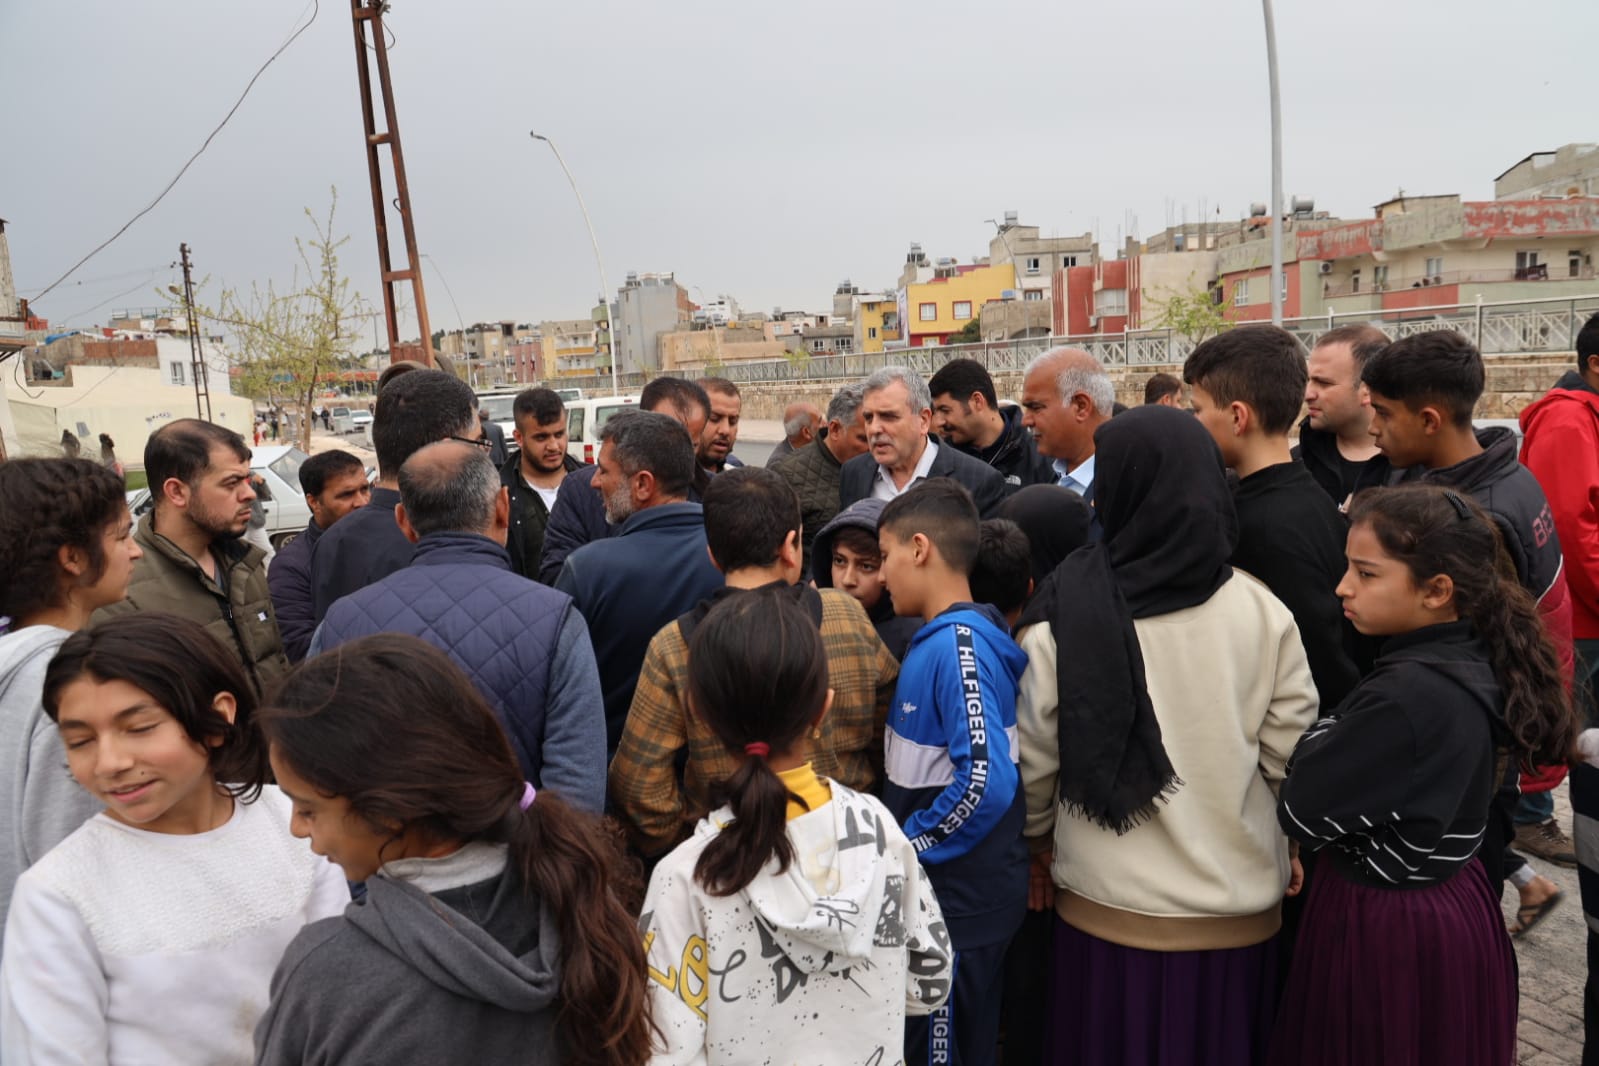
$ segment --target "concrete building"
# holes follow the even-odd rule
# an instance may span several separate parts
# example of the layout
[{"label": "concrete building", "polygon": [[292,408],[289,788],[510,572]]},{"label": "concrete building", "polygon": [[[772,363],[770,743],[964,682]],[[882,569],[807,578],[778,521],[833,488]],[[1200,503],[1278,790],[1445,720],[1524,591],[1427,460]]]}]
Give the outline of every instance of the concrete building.
[{"label": "concrete building", "polygon": [[1039,227],[1019,224],[1017,211],[1007,211],[995,237],[990,240],[988,262],[997,267],[1011,266],[1014,274],[1013,284],[1006,287],[1016,290],[1022,300],[1050,300],[1052,293],[1052,278],[1055,271],[1094,264],[1097,249],[1091,232],[1067,237],[1041,237]]},{"label": "concrete building", "polygon": [[630,273],[618,293],[614,314],[621,358],[618,370],[622,373],[649,373],[663,369],[658,339],[661,334],[674,331],[689,321],[693,307],[686,290],[675,279],[672,273]]},{"label": "concrete building", "polygon": [[738,322],[741,317],[737,301],[729,296],[722,294],[691,312],[691,321],[698,325],[726,327]]},{"label": "concrete building", "polygon": [[1591,143],[1575,143],[1565,145],[1553,151],[1537,152],[1529,155],[1495,178],[1494,196],[1498,200],[1531,200],[1549,197],[1599,197],[1599,145]]},{"label": "concrete building", "polygon": [[875,353],[900,344],[903,337],[896,294],[891,292],[870,292],[854,294],[852,318],[855,350],[862,353]]},{"label": "concrete building", "polygon": [[[1002,299],[1003,292],[1011,287],[1014,276],[1009,264],[996,268],[985,262],[962,266],[952,259],[939,259],[932,265],[930,278],[902,285],[897,294],[897,318],[902,323],[908,347],[948,344],[950,337],[978,318],[985,304]],[[920,277],[925,267],[908,261],[906,275]]]},{"label": "concrete building", "polygon": [[598,331],[592,318],[574,320],[552,320],[541,323],[539,327],[546,377],[555,379],[574,376],[591,376],[597,373]]},{"label": "concrete building", "polygon": [[840,354],[852,354],[855,350],[855,328],[850,322],[816,327],[807,330],[798,341],[804,345],[802,350],[813,357]]},{"label": "concrete building", "polygon": [[[86,454],[98,455],[97,434],[107,433],[115,440],[118,454],[127,462],[138,462],[150,433],[175,419],[196,416],[194,389],[168,384],[157,369],[151,367],[76,364],[67,368],[63,378],[40,383],[28,392],[12,391],[9,395],[9,411],[14,421],[18,449],[7,448],[7,455],[59,455],[63,430],[71,430],[83,443]],[[251,438],[253,409],[251,400],[222,392],[213,380],[210,411],[212,420]]]},{"label": "concrete building", "polygon": [[[1457,195],[1399,197],[1376,206],[1373,218],[1298,231],[1285,243],[1286,277],[1284,315],[1291,318],[1339,313],[1585,295],[1594,290],[1594,263],[1599,251],[1599,198],[1582,198],[1465,202]],[[1232,305],[1231,316],[1239,320],[1269,319],[1269,242],[1256,240],[1220,251],[1217,281]]]},{"label": "concrete building", "polygon": [[763,330],[768,340],[779,340],[802,335],[806,330],[827,325],[830,316],[799,311],[784,311],[780,308],[774,308],[770,317],[763,325]]},{"label": "concrete building", "polygon": [[702,374],[715,374],[718,368],[731,364],[785,358],[790,347],[782,340],[769,340],[763,330],[715,327],[700,329],[685,329],[663,333],[659,335],[660,371],[691,376]]}]

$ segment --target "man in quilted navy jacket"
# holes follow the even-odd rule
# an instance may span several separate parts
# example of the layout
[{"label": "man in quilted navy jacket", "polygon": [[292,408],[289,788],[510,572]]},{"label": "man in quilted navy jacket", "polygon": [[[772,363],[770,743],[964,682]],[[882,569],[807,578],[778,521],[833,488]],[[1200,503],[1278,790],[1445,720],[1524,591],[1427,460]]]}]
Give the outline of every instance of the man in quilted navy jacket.
[{"label": "man in quilted navy jacket", "polygon": [[551,788],[578,807],[597,812],[603,808],[606,762],[604,706],[595,656],[585,621],[569,596],[514,573],[505,546],[509,523],[508,496],[485,450],[468,442],[444,441],[421,448],[400,468],[397,522],[416,549],[410,565],[334,603],[310,644],[313,656],[365,635],[390,631],[417,636],[442,649],[462,667],[499,716],[529,782],[539,788]]}]

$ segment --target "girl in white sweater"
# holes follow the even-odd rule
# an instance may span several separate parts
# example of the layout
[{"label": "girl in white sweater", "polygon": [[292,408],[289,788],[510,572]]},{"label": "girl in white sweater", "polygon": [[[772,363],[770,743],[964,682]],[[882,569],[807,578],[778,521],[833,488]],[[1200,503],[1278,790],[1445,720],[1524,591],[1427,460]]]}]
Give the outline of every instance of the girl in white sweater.
[{"label": "girl in white sweater", "polygon": [[288,943],[305,923],[340,912],[349,899],[343,877],[289,834],[290,804],[276,788],[263,788],[266,754],[252,721],[254,693],[237,660],[198,624],[172,615],[144,613],[114,619],[68,637],[45,673],[44,709],[58,725],[71,775],[106,808],[23,873],[13,894],[0,969],[0,1058],[9,1066],[97,1063],[250,1063],[252,1031],[267,1002],[270,976]]},{"label": "girl in white sweater", "polygon": [[807,736],[815,736],[831,702],[825,653],[815,624],[799,607],[771,592],[754,589],[717,604],[697,627],[689,652],[689,705],[743,763],[727,784],[728,805],[708,816],[654,871],[641,920],[649,962],[655,1019],[664,1039],[656,1063],[901,1063],[905,1015],[930,1013],[948,996],[953,954],[936,899],[899,824],[879,801],[816,776],[807,757]]}]

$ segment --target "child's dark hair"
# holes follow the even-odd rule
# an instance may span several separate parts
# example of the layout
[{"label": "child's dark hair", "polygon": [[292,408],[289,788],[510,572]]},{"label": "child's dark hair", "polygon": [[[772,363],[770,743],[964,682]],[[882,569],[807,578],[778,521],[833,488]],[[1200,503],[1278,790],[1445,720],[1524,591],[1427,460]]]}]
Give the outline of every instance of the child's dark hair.
[{"label": "child's dark hair", "polygon": [[1222,407],[1240,401],[1253,409],[1263,432],[1270,435],[1288,434],[1302,407],[1308,376],[1306,357],[1298,339],[1286,330],[1270,324],[1254,324],[1227,330],[1200,343],[1186,360],[1183,370],[1184,382],[1201,387]]},{"label": "child's dark hair", "polygon": [[558,1021],[569,1061],[587,1066],[631,1066],[649,1059],[651,1034],[645,958],[636,923],[638,879],[624,858],[618,838],[594,816],[575,810],[551,792],[541,791],[525,812],[520,807],[525,780],[498,720],[463,672],[441,651],[413,636],[383,633],[346,643],[293,669],[264,706],[259,721],[274,754],[321,794],[345,798],[352,812],[378,832],[401,833],[406,826],[440,841],[507,843],[511,868],[529,894],[549,906],[558,927],[561,992]]},{"label": "child's dark hair", "polygon": [[64,574],[58,560],[59,548],[70,547],[83,551],[91,565],[77,583],[87,586],[99,580],[107,565],[101,540],[107,526],[121,519],[126,511],[125,486],[115,473],[88,459],[23,458],[0,462],[0,616],[10,617],[13,628],[41,610],[62,605]]},{"label": "child's dark hair", "polygon": [[770,859],[776,858],[781,873],[795,857],[785,828],[789,792],[767,761],[768,754],[789,751],[803,736],[825,705],[829,683],[827,660],[818,627],[808,614],[778,590],[752,590],[721,601],[696,628],[689,650],[688,690],[692,712],[703,720],[724,746],[743,761],[723,788],[735,818],[704,848],[694,870],[696,879],[712,896],[736,895],[753,880]]},{"label": "child's dark hair", "polygon": [[[174,717],[191,740],[206,749],[210,771],[217,783],[242,802],[254,801],[268,775],[267,752],[257,726],[257,697],[236,655],[198,622],[169,613],[146,611],[112,618],[69,636],[47,667],[42,695],[43,707],[53,722],[58,720],[62,690],[84,676],[101,683],[121,680],[142,691]],[[212,706],[219,693],[231,693],[237,706],[231,723]]]},{"label": "child's dark hair", "polygon": [[1006,615],[1026,604],[1032,579],[1032,554],[1028,537],[1016,523],[1007,519],[997,518],[982,521],[980,525],[980,544],[976,562],[971,570],[970,583],[973,601],[993,606]]},{"label": "child's dark hair", "polygon": [[1534,765],[1564,764],[1572,757],[1579,725],[1556,653],[1530,593],[1519,583],[1495,522],[1473,500],[1450,489],[1424,484],[1365,490],[1353,499],[1349,514],[1351,525],[1369,525],[1385,553],[1405,565],[1418,585],[1441,573],[1453,580],[1455,605],[1460,617],[1469,619],[1488,647],[1494,671],[1505,697],[1504,713],[1524,762]]},{"label": "child's dark hair", "polygon": [[878,532],[888,532],[901,541],[907,541],[917,533],[923,534],[934,545],[949,567],[962,574],[969,574],[976,559],[979,545],[979,513],[970,493],[960,484],[948,478],[933,478],[922,482],[888,503],[879,519]]},{"label": "child's dark hair", "polygon": [[1458,427],[1470,426],[1474,409],[1485,388],[1485,367],[1478,349],[1462,334],[1454,330],[1442,329],[1415,334],[1395,341],[1371,357],[1362,369],[1362,380],[1372,392],[1416,410],[1434,404]]},{"label": "child's dark hair", "polygon": [[773,566],[787,537],[802,530],[802,511],[798,496],[786,480],[776,472],[759,466],[745,466],[728,470],[714,478],[701,496],[708,549],[722,572]]},{"label": "child's dark hair", "polygon": [[833,532],[831,540],[832,547],[836,548],[841,546],[864,558],[880,560],[881,552],[877,537],[873,531],[861,526],[843,526]]}]

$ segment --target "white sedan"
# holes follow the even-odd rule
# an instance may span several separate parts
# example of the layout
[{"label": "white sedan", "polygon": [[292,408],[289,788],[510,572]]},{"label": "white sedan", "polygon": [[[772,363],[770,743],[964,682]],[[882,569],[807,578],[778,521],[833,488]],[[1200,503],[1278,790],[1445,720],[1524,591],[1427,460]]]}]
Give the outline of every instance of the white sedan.
[{"label": "white sedan", "polygon": [[[311,513],[299,484],[299,467],[309,456],[293,445],[259,446],[252,451],[251,471],[264,480],[271,498],[262,498],[266,518],[265,530],[275,550],[281,548],[302,531],[310,521]],[[127,493],[128,504],[136,522],[152,508],[151,491],[146,488]]]}]

